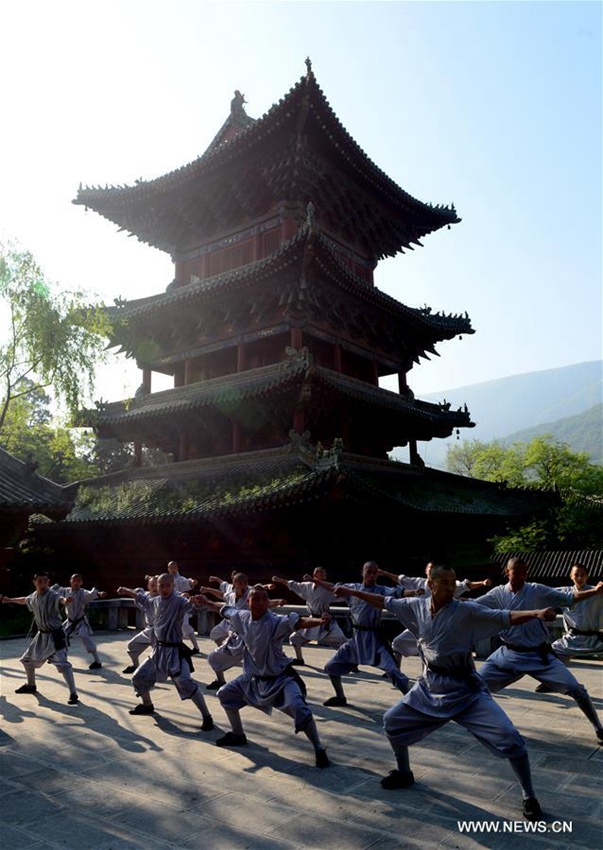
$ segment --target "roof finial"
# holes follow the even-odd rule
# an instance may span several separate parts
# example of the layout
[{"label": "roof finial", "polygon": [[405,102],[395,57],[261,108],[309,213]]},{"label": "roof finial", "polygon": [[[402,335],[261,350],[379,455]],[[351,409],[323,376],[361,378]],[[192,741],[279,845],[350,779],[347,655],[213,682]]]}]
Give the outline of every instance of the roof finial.
[{"label": "roof finial", "polygon": [[244,95],[239,90],[235,90],[234,97],[231,101],[231,115],[235,118],[246,117],[244,106],[247,102]]},{"label": "roof finial", "polygon": [[310,230],[314,227],[315,217],[315,207],[311,200],[307,203],[306,213],[307,211],[306,223]]},{"label": "roof finial", "polygon": [[312,76],[312,63],[310,58],[308,55],[305,60],[305,64],[307,68],[307,72],[306,77],[308,78]]}]

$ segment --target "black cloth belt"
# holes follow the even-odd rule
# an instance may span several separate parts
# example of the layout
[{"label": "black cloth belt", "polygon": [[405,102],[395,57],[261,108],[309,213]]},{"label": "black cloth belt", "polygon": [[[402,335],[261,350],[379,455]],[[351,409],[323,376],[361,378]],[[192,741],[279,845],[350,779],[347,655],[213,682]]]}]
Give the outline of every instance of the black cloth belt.
[{"label": "black cloth belt", "polygon": [[550,645],[546,643],[543,643],[537,646],[522,646],[508,643],[503,640],[503,645],[510,650],[519,653],[526,653],[535,652],[539,654],[543,664],[548,664],[548,655],[554,655],[553,651]]},{"label": "black cloth belt", "polygon": [[86,619],[86,615],[82,615],[82,616],[74,620],[73,620],[69,618],[68,619],[67,621],[70,626],[75,626],[82,622]]},{"label": "black cloth belt", "polygon": [[177,648],[180,660],[184,660],[187,664],[191,673],[194,672],[194,668],[192,660],[193,651],[187,645],[182,642],[169,642],[156,640],[157,646]]},{"label": "black cloth belt", "polygon": [[65,630],[66,638],[69,646],[69,639],[76,627],[82,622],[86,620],[85,614],[75,620],[70,620],[68,617]]},{"label": "black cloth belt", "polygon": [[431,672],[458,680],[464,682],[474,690],[478,689],[480,685],[480,679],[475,668],[471,666],[452,668],[445,668],[427,661],[427,669]]},{"label": "black cloth belt", "polygon": [[62,627],[48,630],[42,629],[38,629],[39,633],[46,634],[51,634],[53,639],[54,644],[57,651],[65,648],[67,645],[65,634]]},{"label": "black cloth belt", "polygon": [[357,631],[376,632],[380,632],[381,626],[370,627],[352,624],[353,629]]},{"label": "black cloth belt", "polygon": [[307,689],[303,679],[292,665],[287,665],[278,675],[272,676],[263,676],[254,674],[253,679],[260,682],[267,682],[274,681],[284,675],[295,680],[299,687],[305,699],[307,693]]},{"label": "black cloth belt", "polygon": [[603,638],[603,629],[587,630],[583,630],[575,627],[571,627],[569,631],[570,635],[585,636],[595,636]]}]

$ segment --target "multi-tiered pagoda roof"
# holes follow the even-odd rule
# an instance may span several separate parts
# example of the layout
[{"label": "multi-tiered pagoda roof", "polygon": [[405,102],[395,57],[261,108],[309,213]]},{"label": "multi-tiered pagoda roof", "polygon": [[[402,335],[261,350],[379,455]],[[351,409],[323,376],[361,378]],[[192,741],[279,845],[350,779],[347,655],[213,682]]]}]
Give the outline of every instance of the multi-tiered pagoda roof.
[{"label": "multi-tiered pagoda roof", "polygon": [[[312,201],[325,224],[348,242],[362,246],[365,254],[375,260],[410,249],[429,233],[459,221],[454,206],[434,206],[415,199],[379,169],[343,127],[323,93],[309,65],[307,74],[258,121],[236,121],[242,110],[240,101],[234,103],[230,121],[202,156],[187,165],[151,181],[140,180],[133,186],[81,187],[75,202],[95,211],[148,244],[174,255],[197,241],[200,233],[211,236],[257,218],[284,200],[295,204],[300,198]],[[305,203],[296,212],[299,224],[305,213]]]},{"label": "multi-tiered pagoda roof", "polygon": [[[195,548],[206,563],[295,565],[325,550],[324,533],[329,527],[328,557],[371,557],[394,548],[425,552],[428,536],[453,544],[475,532],[484,540],[508,520],[534,512],[534,496],[424,468],[416,443],[450,435],[456,429],[473,426],[468,409],[418,400],[409,385],[409,373],[442,342],[473,332],[468,314],[451,315],[404,305],[374,286],[373,273],[378,260],[421,245],[420,238],[459,221],[454,206],[436,206],[414,199],[378,168],[342,126],[319,86],[308,62],[307,74],[274,106],[257,121],[245,115],[243,94],[235,92],[231,112],[203,156],[169,174],[130,186],[80,188],[75,203],[94,210],[141,240],[171,254],[176,273],[164,292],[131,301],[118,300],[109,310],[113,326],[112,343],[138,362],[143,381],[133,400],[100,404],[88,415],[99,435],[133,443],[138,466],[144,445],[166,451],[170,462],[157,469],[141,467],[88,483],[67,521],[46,532],[56,542],[65,534],[79,538],[79,557],[114,560],[117,546],[127,565],[131,527],[154,527],[146,539],[149,557],[177,556]],[[153,392],[152,373],[171,376],[173,388]],[[406,464],[387,459],[396,445],[410,448]],[[381,385],[387,375],[397,379],[397,392]]]}]

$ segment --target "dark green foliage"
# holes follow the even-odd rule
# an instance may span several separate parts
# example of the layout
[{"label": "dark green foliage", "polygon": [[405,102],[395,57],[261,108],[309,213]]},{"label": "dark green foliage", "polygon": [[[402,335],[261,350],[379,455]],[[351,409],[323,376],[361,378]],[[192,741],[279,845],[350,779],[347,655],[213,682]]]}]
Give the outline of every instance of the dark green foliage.
[{"label": "dark green foliage", "polygon": [[532,522],[495,539],[497,551],[527,551],[535,549],[582,549],[603,547],[603,468],[590,462],[588,454],[572,451],[567,445],[548,436],[540,436],[527,443],[517,442],[508,447],[499,441],[488,442],[472,441],[448,448],[447,469],[455,473],[484,480],[506,482],[509,486],[557,490],[563,502],[561,507],[550,510],[546,516],[534,518]]}]

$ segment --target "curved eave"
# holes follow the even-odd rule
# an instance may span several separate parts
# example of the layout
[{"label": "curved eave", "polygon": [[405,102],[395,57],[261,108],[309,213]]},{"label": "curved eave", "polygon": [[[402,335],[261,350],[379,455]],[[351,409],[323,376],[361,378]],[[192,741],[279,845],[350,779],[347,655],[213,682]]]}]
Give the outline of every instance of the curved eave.
[{"label": "curved eave", "polygon": [[260,398],[271,394],[278,389],[283,389],[297,381],[299,376],[307,369],[307,363],[280,363],[238,373],[227,378],[221,377],[152,394],[140,400],[135,400],[129,408],[120,403],[110,405],[108,410],[98,414],[98,428],[102,431],[106,426],[133,425],[148,418],[163,417],[171,417],[208,407],[237,405],[248,398]]},{"label": "curved eave", "polygon": [[164,293],[126,303],[121,306],[107,308],[112,319],[132,321],[146,320],[151,316],[178,310],[185,306],[253,285],[283,271],[297,261],[301,262],[306,252],[310,249],[312,260],[336,287],[350,294],[372,308],[382,310],[392,317],[404,321],[434,340],[450,339],[457,335],[474,333],[469,316],[439,314],[409,307],[375,287],[370,286],[342,263],[319,231],[313,231],[305,224],[288,240],[282,243],[277,250],[265,258],[237,269],[196,282],[174,288]]},{"label": "curved eave", "polygon": [[318,250],[314,251],[314,260],[328,277],[341,289],[347,291],[369,305],[382,310],[390,315],[401,319],[430,334],[438,334],[440,339],[450,339],[457,335],[474,333],[469,316],[451,315],[429,312],[422,309],[409,307],[376,287],[370,286],[358,276],[353,273],[338,257],[321,235],[317,233]]},{"label": "curved eave", "polygon": [[388,427],[395,427],[396,421],[404,420],[413,432],[418,429],[423,440],[435,436],[448,436],[454,428],[473,427],[469,414],[462,411],[446,411],[435,404],[408,399],[393,392],[318,366],[309,367],[301,360],[285,362],[235,374],[226,379],[219,378],[157,393],[136,401],[127,409],[119,403],[98,415],[96,427],[100,435],[119,435],[124,439],[131,437],[144,422],[173,421],[178,417],[204,409],[213,409],[223,416],[225,412],[243,410],[247,400],[282,397],[286,393],[292,394],[291,400],[294,404],[301,397],[303,385],[315,386],[331,404],[334,397],[371,410],[382,410],[390,420]]},{"label": "curved eave", "polygon": [[474,427],[469,414],[461,410],[453,411],[446,411],[436,404],[406,398],[395,392],[371,385],[365,382],[319,366],[309,369],[308,378],[344,398],[357,401],[368,407],[375,407],[397,414],[403,414],[407,419],[438,425],[451,432],[455,427]]},{"label": "curved eave", "polygon": [[62,486],[32,471],[26,464],[0,447],[0,511],[7,512],[18,512],[41,513],[47,515],[56,515],[67,512],[69,508],[69,501]]},{"label": "curved eave", "polygon": [[149,298],[125,303],[121,306],[107,308],[113,318],[129,320],[146,319],[150,316],[174,310],[209,297],[215,297],[223,293],[252,285],[284,270],[297,258],[303,257],[303,249],[308,233],[308,226],[303,226],[288,240],[282,243],[276,251],[262,259],[233,270],[182,286],[178,286],[168,291]]},{"label": "curved eave", "polygon": [[[185,511],[162,509],[160,494],[156,506],[147,502],[129,507],[120,517],[119,513],[93,515],[84,509],[74,513],[65,520],[66,525],[90,526],[101,525],[109,522],[116,525],[134,523],[147,524],[165,524],[199,522],[210,522],[229,517],[247,519],[258,513],[296,505],[323,497],[325,485],[336,476],[336,469],[318,470],[310,469],[292,482],[287,481],[260,485],[256,493],[240,495],[231,495],[227,500],[219,497],[201,500],[196,506]],[[158,482],[159,492],[163,482]]]},{"label": "curved eave", "polygon": [[[158,477],[154,479],[155,489],[149,500],[148,490],[139,503],[133,502],[123,509],[96,515],[87,508],[76,509],[65,521],[44,528],[52,533],[69,528],[92,529],[106,526],[208,524],[229,518],[244,522],[255,522],[258,515],[285,510],[303,504],[329,499],[336,487],[339,499],[370,505],[374,508],[376,504],[417,515],[422,514],[491,519],[500,519],[525,516],[544,506],[547,494],[511,490],[492,483],[466,479],[449,474],[433,475],[431,470],[416,471],[399,464],[398,469],[387,463],[356,462],[351,456],[342,455],[321,468],[317,463],[310,464],[297,475],[261,484],[250,494],[242,483],[238,493],[235,485],[229,490],[228,495],[200,497],[197,504],[187,509],[167,509],[162,505],[169,479]],[[133,480],[125,484],[135,487],[137,482]]]},{"label": "curved eave", "polygon": [[400,476],[387,471],[354,464],[350,470],[350,477],[355,479],[358,487],[372,491],[374,498],[383,498],[397,503],[406,509],[420,514],[443,515],[507,519],[517,519],[542,512],[558,501],[554,493],[517,488],[509,488],[497,483],[462,477],[454,474],[426,468],[418,475]]},{"label": "curved eave", "polygon": [[327,101],[311,72],[304,77],[276,104],[263,116],[230,139],[209,149],[195,160],[169,173],[148,181],[141,181],[132,186],[81,187],[73,203],[91,209],[149,244],[154,244],[162,250],[171,250],[168,244],[156,244],[149,232],[140,232],[132,218],[168,196],[175,198],[182,192],[190,192],[191,184],[196,184],[195,191],[203,194],[203,181],[222,169],[227,170],[237,158],[256,146],[260,146],[285,127],[295,129],[300,111],[309,98],[309,110],[335,155],[343,160],[346,167],[355,173],[359,180],[376,190],[389,207],[413,216],[419,225],[419,231],[424,235],[447,225],[459,222],[454,206],[431,205],[418,200],[402,189],[375,164],[344,128]]}]

